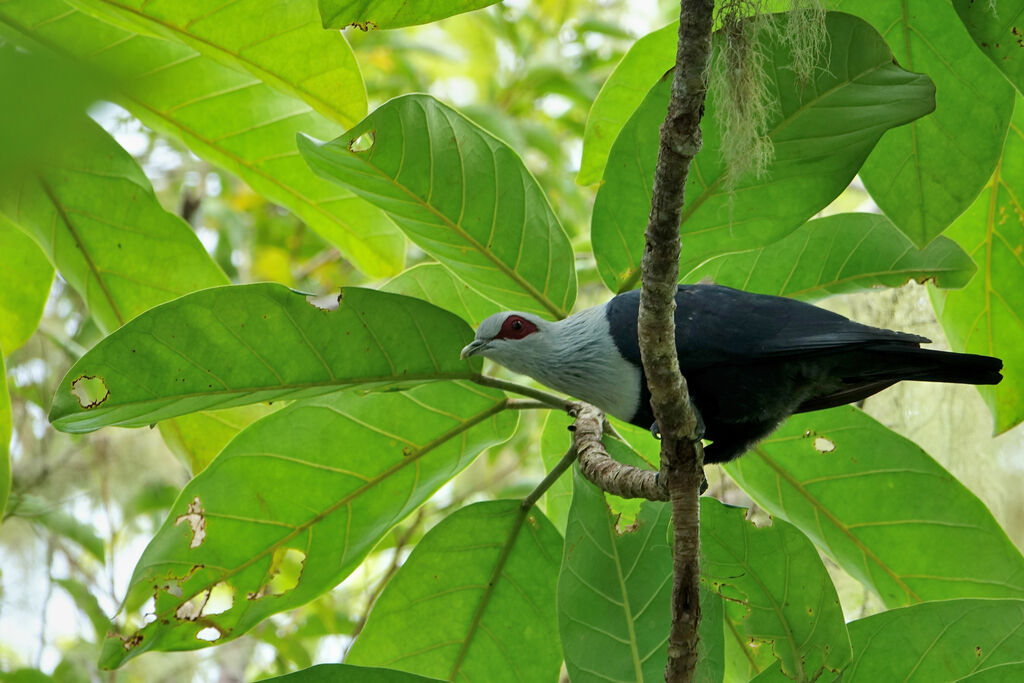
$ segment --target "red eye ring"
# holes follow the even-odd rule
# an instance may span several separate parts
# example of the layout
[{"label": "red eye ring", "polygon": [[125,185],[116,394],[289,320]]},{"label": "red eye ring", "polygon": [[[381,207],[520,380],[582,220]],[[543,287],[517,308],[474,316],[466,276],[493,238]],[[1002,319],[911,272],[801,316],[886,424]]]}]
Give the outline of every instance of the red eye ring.
[{"label": "red eye ring", "polygon": [[503,323],[501,328],[495,339],[505,339],[518,340],[538,331],[537,326],[533,323],[519,315],[510,315]]}]

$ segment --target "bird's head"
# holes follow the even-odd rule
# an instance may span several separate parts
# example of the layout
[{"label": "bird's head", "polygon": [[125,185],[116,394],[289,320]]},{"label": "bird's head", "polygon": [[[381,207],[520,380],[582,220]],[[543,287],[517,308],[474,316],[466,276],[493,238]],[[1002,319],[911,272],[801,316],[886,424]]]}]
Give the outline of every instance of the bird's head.
[{"label": "bird's head", "polygon": [[511,311],[494,314],[483,321],[478,328],[474,340],[462,349],[461,354],[462,359],[477,355],[486,357],[517,372],[528,374],[529,359],[543,349],[551,323],[537,316],[527,313]]}]

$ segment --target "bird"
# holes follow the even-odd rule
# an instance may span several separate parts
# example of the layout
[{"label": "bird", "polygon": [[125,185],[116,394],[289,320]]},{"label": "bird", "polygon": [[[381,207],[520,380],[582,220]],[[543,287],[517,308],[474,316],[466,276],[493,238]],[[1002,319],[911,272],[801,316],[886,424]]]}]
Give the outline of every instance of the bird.
[{"label": "bird", "polygon": [[[931,340],[918,335],[868,326],[805,302],[784,297],[752,293],[714,284],[678,285],[674,318],[678,361],[703,432],[697,436],[711,442],[705,449],[705,463],[726,463],[745,453],[793,414],[820,410],[860,401],[902,380],[989,385],[1001,382],[1002,360],[993,357],[920,348]],[[508,310],[482,320],[472,341],[461,350],[461,357],[482,356],[560,392],[596,406],[609,415],[657,433],[646,376],[643,371],[637,333],[639,290],[633,290],[554,322],[529,313]]]}]

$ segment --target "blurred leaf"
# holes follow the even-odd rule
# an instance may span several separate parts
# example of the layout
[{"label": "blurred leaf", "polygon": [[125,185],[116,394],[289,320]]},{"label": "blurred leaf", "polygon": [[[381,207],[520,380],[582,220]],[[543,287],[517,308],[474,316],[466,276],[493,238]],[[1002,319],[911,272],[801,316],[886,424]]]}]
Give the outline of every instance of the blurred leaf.
[{"label": "blurred leaf", "polygon": [[603,85],[588,114],[583,141],[582,157],[576,182],[581,185],[588,185],[599,182],[602,178],[611,148],[623,127],[642,102],[650,89],[655,86],[665,71],[673,67],[678,39],[678,23],[676,22],[639,38],[625,54]]},{"label": "blurred leaf", "polygon": [[7,500],[11,489],[11,468],[9,447],[12,435],[12,417],[10,399],[7,387],[6,372],[2,346],[0,346],[0,524],[4,520]]},{"label": "blurred leaf", "polygon": [[474,10],[494,4],[497,0],[430,0],[430,2],[409,2],[405,0],[318,0],[323,27],[339,29],[354,25],[362,30],[389,29],[433,22],[449,16]]},{"label": "blurred leaf", "polygon": [[74,144],[68,145],[36,173],[29,173],[0,189],[0,211],[36,239],[63,276],[82,296],[101,329],[109,332],[156,304],[198,289],[227,283],[227,278],[209,256],[187,222],[163,209],[153,192],[152,186],[132,157],[95,123],[84,118],[75,124]]},{"label": "blurred leaf", "polygon": [[443,265],[436,263],[424,263],[408,269],[384,285],[381,290],[417,298],[429,302],[458,315],[475,329],[487,316],[501,310],[499,304],[487,298],[458,278]]},{"label": "blurred leaf", "polygon": [[315,172],[342,185],[386,210],[416,244],[481,293],[508,308],[565,317],[577,296],[572,248],[544,193],[517,155],[506,145],[452,109],[427,95],[407,95],[386,102],[358,125],[330,143],[317,143],[307,138],[299,138],[299,149]]},{"label": "blurred leaf", "polygon": [[965,286],[977,269],[972,259],[952,240],[939,237],[920,250],[885,216],[866,213],[847,213],[812,220],[775,243],[747,252],[719,256],[703,264],[683,277],[681,281],[693,283],[709,277],[716,283],[753,292],[805,299],[816,299],[830,295],[878,287],[900,287],[909,280],[920,282],[933,279],[940,288],[957,288]]},{"label": "blurred leaf", "polygon": [[37,669],[22,668],[7,672],[0,671],[0,682],[7,683],[54,683],[54,679],[48,675]]},{"label": "blurred leaf", "polygon": [[105,544],[93,526],[60,509],[53,503],[34,495],[25,495],[12,500],[8,514],[38,525],[61,537],[74,542],[95,558],[102,565],[105,561]]},{"label": "blurred leaf", "polygon": [[[69,370],[53,399],[49,420],[61,430],[75,432],[91,431],[107,425],[140,426],[195,411],[319,395],[354,386],[373,389],[405,387],[433,380],[470,379],[481,363],[459,359],[460,349],[473,335],[468,326],[454,315],[416,299],[359,288],[343,288],[338,310],[323,310],[308,302],[303,295],[273,283],[220,287],[196,292],[150,310],[98,343]],[[93,389],[93,396],[80,397],[84,389]]]},{"label": "blurred leaf", "polygon": [[0,350],[9,355],[22,346],[34,332],[41,318],[54,276],[53,267],[37,243],[5,218],[0,215],[0,252],[3,256],[4,267],[0,271]]},{"label": "blurred leaf", "polygon": [[1024,600],[1005,600],[961,599],[926,603],[892,610],[849,623],[850,636],[854,649],[854,660],[844,673],[843,680],[852,682],[894,680],[913,682],[951,681],[975,674],[983,674],[981,680],[1008,682],[1018,680],[1015,676],[1003,677],[1024,664],[1024,628]]},{"label": "blurred leaf", "polygon": [[405,240],[392,222],[378,209],[314,175],[299,156],[294,139],[299,130],[325,137],[338,134],[338,126],[312,111],[307,104],[282,94],[252,76],[227,67],[181,44],[132,33],[83,14],[60,0],[8,0],[0,4],[0,34],[28,47],[41,47],[119,83],[116,100],[147,125],[185,143],[196,154],[232,172],[266,198],[287,207],[371,277],[392,276],[403,267]]},{"label": "blurred leaf", "polygon": [[423,537],[376,602],[366,624],[346,658],[347,663],[391,667],[448,680],[524,681],[555,681],[561,662],[555,605],[555,591],[563,540],[549,521],[535,508],[524,510],[520,500],[496,500],[472,504],[449,515]]},{"label": "blurred leaf", "polygon": [[193,475],[205,468],[209,463],[237,433],[256,420],[274,411],[278,406],[261,403],[220,410],[191,413],[159,422],[160,434],[172,452],[187,465]]},{"label": "blurred leaf", "polygon": [[1002,433],[1024,421],[1024,321],[1021,316],[1024,306],[1024,180],[1024,97],[1018,96],[1012,124],[1000,161],[988,185],[975,202],[949,228],[947,235],[972,255],[981,272],[961,291],[930,291],[933,307],[954,350],[998,356],[1004,359],[1004,379],[999,385],[978,388],[994,416],[996,433]]},{"label": "blurred leaf", "polygon": [[953,0],[953,5],[978,48],[986,55],[1016,88],[1018,92],[1024,94],[1024,25],[1021,20],[1024,15],[1024,0],[988,0],[984,2],[973,0]]},{"label": "blurred leaf", "polygon": [[773,650],[787,676],[799,680],[814,680],[826,670],[838,672],[849,662],[851,654],[849,641],[839,600],[830,578],[812,544],[799,530],[784,521],[776,520],[771,527],[758,528],[744,519],[745,509],[728,507],[711,498],[703,497],[701,501],[702,582],[731,601],[738,601],[745,614],[740,625],[747,638],[774,641]]},{"label": "blurred leaf", "polygon": [[[926,76],[910,73],[896,66],[883,39],[866,23],[846,14],[828,13],[826,23],[831,54],[825,57],[829,68],[815,69],[812,81],[801,84],[792,68],[790,49],[777,30],[761,32],[775,39],[767,45],[766,70],[772,77],[769,89],[779,103],[766,124],[774,147],[774,159],[762,177],[744,176],[730,192],[721,155],[719,119],[714,98],[709,98],[702,123],[703,147],[691,166],[686,188],[687,205],[682,213],[683,273],[711,257],[768,245],[791,233],[845,189],[883,132],[928,113],[933,107],[934,88]],[[650,188],[657,156],[659,128],[665,117],[671,78],[666,77],[651,91],[616,139],[595,201],[592,224],[593,247],[601,277],[612,290],[623,291],[638,287],[644,230],[650,209]]]},{"label": "blurred leaf", "polygon": [[341,32],[322,30],[315,0],[292,0],[270,4],[263,0],[236,0],[212,9],[208,0],[174,0],[170,2],[153,2],[149,0],[69,0],[72,5],[99,17],[119,19],[138,31],[178,41],[227,66],[248,72],[263,82],[286,94],[303,100],[324,116],[347,128],[365,116],[367,108],[365,87],[354,54]]},{"label": "blurred leaf", "polygon": [[843,407],[790,418],[781,428],[752,451],[724,468],[765,510],[796,525],[849,574],[877,593],[888,607],[956,597],[1024,597],[1024,559],[982,502],[916,445],[888,429],[854,407]]},{"label": "blurred leaf", "polygon": [[93,593],[93,589],[81,582],[73,579],[54,579],[54,583],[60,585],[72,598],[79,609],[87,616],[93,627],[93,642],[99,643],[105,636],[109,625],[110,619],[100,606],[98,601]]},{"label": "blurred leaf", "polygon": [[[540,449],[546,471],[551,471],[560,461],[572,443],[572,436],[568,429],[573,424],[573,419],[566,412],[553,410],[546,413],[540,440]],[[571,475],[565,473],[555,481],[543,496],[543,505],[546,515],[560,532],[564,534],[566,529],[573,491]]]},{"label": "blurred leaf", "polygon": [[896,3],[886,0],[827,0],[827,6],[861,16],[884,34],[897,62],[908,70],[926,73],[936,86],[935,112],[906,127],[888,133],[860,169],[860,176],[875,202],[912,241],[922,247],[943,231],[975,200],[996,165],[1013,108],[1014,89],[978,50],[948,1],[912,0]]},{"label": "blurred leaf", "polygon": [[267,683],[383,683],[432,683],[438,680],[404,672],[386,669],[361,667],[344,664],[320,664],[310,668],[263,680]]},{"label": "blurred leaf", "polygon": [[[239,434],[211,464],[184,488],[168,517],[143,554],[132,577],[128,603],[130,609],[155,591],[155,620],[135,632],[106,640],[99,664],[108,669],[150,649],[169,650],[194,649],[237,638],[271,614],[302,605],[333,587],[357,566],[388,529],[412,511],[484,449],[508,438],[516,426],[517,414],[504,410],[504,394],[460,382],[436,382],[401,392],[362,395],[349,391],[300,402],[259,420]],[[229,596],[212,608],[217,594]]]},{"label": "blurred leaf", "polygon": [[[627,525],[607,507],[604,494],[580,474],[578,466],[573,468],[573,495],[565,537],[564,552],[558,586],[559,627],[566,664],[572,683],[595,681],[662,681],[667,658],[667,640],[670,624],[672,577],[670,505],[643,500],[635,521]],[[721,679],[722,620],[720,606],[709,606],[700,625],[699,681]],[[636,466],[643,464],[635,455],[625,455],[624,462]],[[702,592],[702,605],[718,597]]]}]

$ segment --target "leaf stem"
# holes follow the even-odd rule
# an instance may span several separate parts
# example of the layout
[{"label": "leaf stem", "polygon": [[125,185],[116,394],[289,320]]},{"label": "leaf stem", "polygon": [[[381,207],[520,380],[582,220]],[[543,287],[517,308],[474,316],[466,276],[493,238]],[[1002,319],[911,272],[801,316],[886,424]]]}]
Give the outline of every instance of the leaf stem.
[{"label": "leaf stem", "polygon": [[535,505],[537,501],[572,464],[577,458],[575,447],[570,447],[562,458],[537,486],[522,502],[521,507],[525,511]]},{"label": "leaf stem", "polygon": [[471,380],[480,385],[515,393],[532,398],[544,404],[553,408],[567,411],[572,408],[573,402],[558,395],[502,379],[480,374],[470,378]]}]

